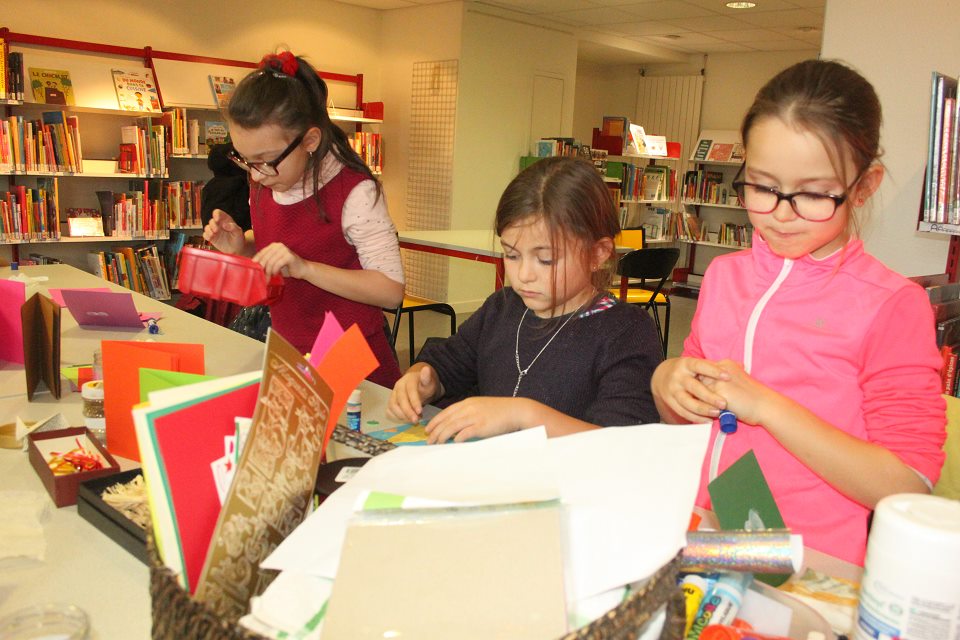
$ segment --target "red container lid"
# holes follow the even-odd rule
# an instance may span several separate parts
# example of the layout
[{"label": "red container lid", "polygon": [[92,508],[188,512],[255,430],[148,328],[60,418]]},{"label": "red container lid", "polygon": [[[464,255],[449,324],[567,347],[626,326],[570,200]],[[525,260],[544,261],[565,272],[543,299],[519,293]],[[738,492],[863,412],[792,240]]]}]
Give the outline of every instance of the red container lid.
[{"label": "red container lid", "polygon": [[283,279],[278,273],[268,279],[261,265],[246,257],[190,247],[184,247],[179,254],[180,267],[177,287],[181,292],[235,303],[244,306],[273,303],[279,299],[283,288]]}]

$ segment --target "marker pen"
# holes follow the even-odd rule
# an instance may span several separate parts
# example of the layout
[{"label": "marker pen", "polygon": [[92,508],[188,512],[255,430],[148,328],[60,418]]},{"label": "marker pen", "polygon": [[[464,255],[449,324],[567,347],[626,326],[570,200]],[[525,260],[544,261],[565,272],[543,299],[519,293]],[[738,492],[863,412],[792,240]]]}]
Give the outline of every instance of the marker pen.
[{"label": "marker pen", "polygon": [[735,414],[728,410],[722,410],[718,417],[719,421],[720,431],[726,434],[731,434],[737,432],[737,419]]},{"label": "marker pen", "polygon": [[719,414],[718,418],[719,422],[719,430],[716,435],[711,454],[709,473],[709,481],[713,480],[717,477],[720,458],[725,437],[729,434],[733,434],[737,431],[738,425],[737,419],[735,414],[728,410],[722,410]]}]

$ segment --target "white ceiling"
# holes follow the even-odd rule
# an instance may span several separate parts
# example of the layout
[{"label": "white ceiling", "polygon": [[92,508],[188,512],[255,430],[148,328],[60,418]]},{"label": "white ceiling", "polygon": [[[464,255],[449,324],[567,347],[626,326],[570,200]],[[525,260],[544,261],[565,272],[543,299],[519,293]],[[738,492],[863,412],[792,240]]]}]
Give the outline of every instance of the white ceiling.
[{"label": "white ceiling", "polygon": [[[820,48],[826,0],[755,0],[756,7],[749,9],[730,9],[725,6],[726,0],[479,0],[473,4],[505,16],[574,33],[578,38],[580,59],[603,63],[634,64],[682,61],[690,54],[705,54],[723,52],[782,51]],[[443,2],[449,0],[338,0],[348,4],[383,10],[396,9]]]}]

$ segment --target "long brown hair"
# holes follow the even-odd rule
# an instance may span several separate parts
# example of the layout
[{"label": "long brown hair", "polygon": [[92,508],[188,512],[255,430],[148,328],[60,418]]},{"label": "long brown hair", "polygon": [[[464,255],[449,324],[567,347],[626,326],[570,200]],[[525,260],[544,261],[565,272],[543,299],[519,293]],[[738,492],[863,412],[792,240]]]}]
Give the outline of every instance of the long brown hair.
[{"label": "long brown hair", "polygon": [[[495,227],[498,236],[509,226],[534,217],[541,217],[549,231],[554,252],[567,241],[574,241],[579,245],[581,266],[589,270],[591,249],[597,241],[607,238],[613,239],[620,231],[619,217],[609,190],[592,164],[582,159],[571,157],[553,157],[540,160],[518,174],[507,186],[500,199],[496,210]],[[615,262],[608,259],[598,270],[591,273],[591,282],[598,292],[605,291],[611,280]],[[553,295],[556,299],[556,263],[553,267]]]}]

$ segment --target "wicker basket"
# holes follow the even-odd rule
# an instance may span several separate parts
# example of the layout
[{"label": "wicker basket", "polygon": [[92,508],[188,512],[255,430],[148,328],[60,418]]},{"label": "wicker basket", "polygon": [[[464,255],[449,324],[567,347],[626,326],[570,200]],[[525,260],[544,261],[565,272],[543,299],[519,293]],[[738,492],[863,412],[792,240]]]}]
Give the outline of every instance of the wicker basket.
[{"label": "wicker basket", "polygon": [[[163,565],[158,556],[152,535],[148,531],[147,546],[150,568],[150,588],[152,616],[152,639],[160,640],[267,640],[262,636],[248,631],[236,623],[223,619],[204,603],[194,599],[182,588],[173,572]],[[659,570],[642,588],[634,592],[618,606],[591,623],[564,636],[563,640],[635,639],[639,631],[665,606],[667,618],[660,636],[661,640],[678,640],[682,637],[685,619],[683,594],[677,585],[680,560],[680,554]],[[358,449],[373,454],[395,446],[344,430],[339,433],[335,431],[333,437]]]}]

